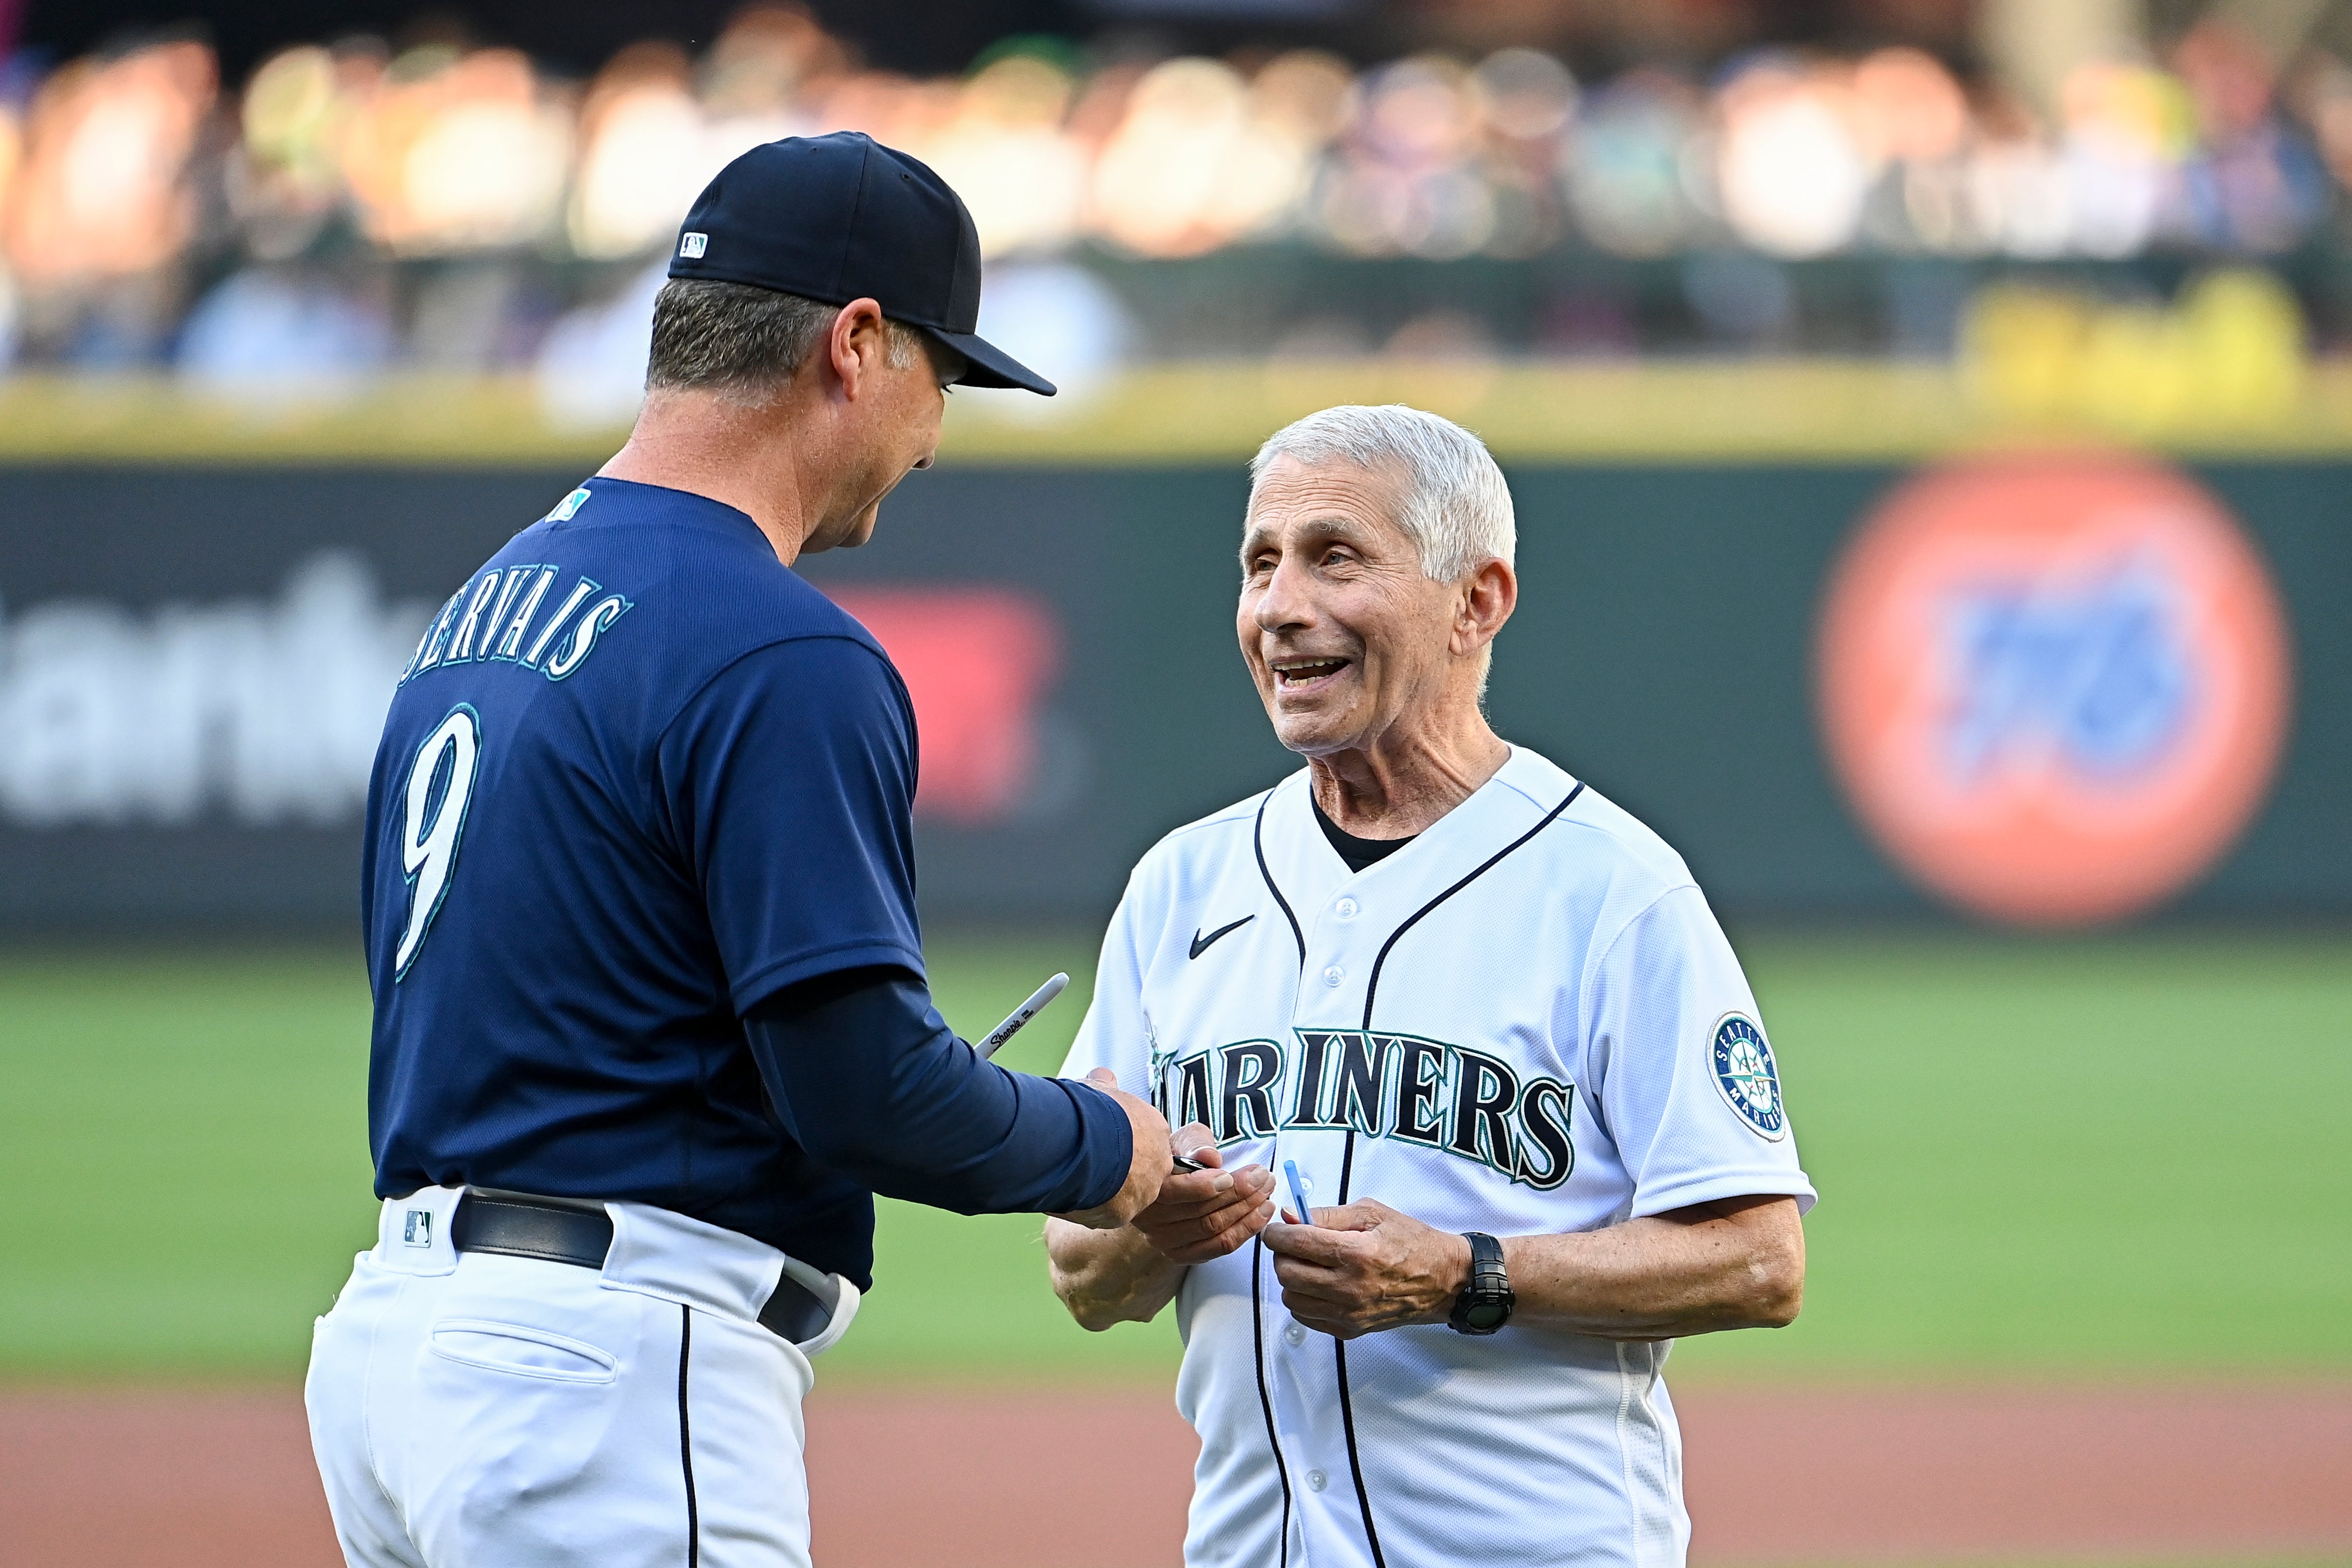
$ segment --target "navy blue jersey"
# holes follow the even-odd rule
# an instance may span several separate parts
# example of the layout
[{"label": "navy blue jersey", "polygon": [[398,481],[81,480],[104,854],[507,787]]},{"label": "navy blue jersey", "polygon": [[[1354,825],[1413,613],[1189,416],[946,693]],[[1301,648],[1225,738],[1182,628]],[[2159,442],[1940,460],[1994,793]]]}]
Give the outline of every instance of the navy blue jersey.
[{"label": "navy blue jersey", "polygon": [[751,519],[730,507],[679,490],[596,478],[514,539],[449,601],[428,630],[394,696],[371,785],[363,876],[365,935],[375,1007],[370,1106],[379,1196],[465,1184],[653,1204],[760,1238],[818,1267],[864,1278],[870,1256],[871,1195],[862,1184],[812,1163],[772,1113],[740,1016],[787,984],[865,965],[921,972],[909,816],[916,782],[915,723],[907,690],[881,647],[858,624],[782,564]]}]

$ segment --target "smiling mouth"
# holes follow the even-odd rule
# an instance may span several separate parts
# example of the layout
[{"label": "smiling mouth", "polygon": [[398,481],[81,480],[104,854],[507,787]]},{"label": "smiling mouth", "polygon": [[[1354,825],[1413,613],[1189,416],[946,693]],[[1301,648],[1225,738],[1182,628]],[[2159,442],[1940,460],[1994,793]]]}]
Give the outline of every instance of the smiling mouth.
[{"label": "smiling mouth", "polygon": [[1301,658],[1269,661],[1277,689],[1295,691],[1310,689],[1339,676],[1351,665],[1351,660],[1339,658]]}]

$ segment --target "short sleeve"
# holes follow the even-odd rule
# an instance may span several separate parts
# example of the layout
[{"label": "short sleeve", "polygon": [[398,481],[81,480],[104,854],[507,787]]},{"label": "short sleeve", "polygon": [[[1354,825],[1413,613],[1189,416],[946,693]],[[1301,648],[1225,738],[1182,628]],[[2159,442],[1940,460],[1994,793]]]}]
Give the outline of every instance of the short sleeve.
[{"label": "short sleeve", "polygon": [[743,1014],[785,985],[843,969],[888,963],[923,973],[917,915],[910,812],[917,779],[913,714],[903,684],[880,653],[850,637],[818,637],[776,643],[738,659],[699,690],[665,731],[657,752],[658,788],[676,845],[702,894],[734,1007]]},{"label": "short sleeve", "polygon": [[1142,1005],[1144,954],[1139,945],[1138,881],[1132,879],[1108,925],[1099,956],[1093,996],[1061,1072],[1064,1078],[1077,1078],[1098,1067],[1113,1068],[1122,1089],[1158,1101],[1152,1079],[1149,1030]]},{"label": "short sleeve", "polygon": [[1697,889],[1685,885],[1664,894],[1628,924],[1602,956],[1594,977],[1592,1013],[1587,1034],[1587,1077],[1601,1121],[1633,1186],[1631,1218],[1659,1214],[1703,1202],[1760,1194],[1793,1195],[1809,1210],[1815,1192],[1800,1165],[1773,1058],[1752,994],[1727,939]]}]

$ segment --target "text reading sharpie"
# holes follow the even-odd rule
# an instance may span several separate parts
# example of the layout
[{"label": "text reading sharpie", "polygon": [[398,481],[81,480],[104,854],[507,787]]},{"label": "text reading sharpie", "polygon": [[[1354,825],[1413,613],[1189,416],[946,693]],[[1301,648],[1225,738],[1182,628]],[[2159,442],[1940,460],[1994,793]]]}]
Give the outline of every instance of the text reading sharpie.
[{"label": "text reading sharpie", "polygon": [[1068,974],[1058,973],[1052,976],[993,1030],[974,1046],[974,1052],[983,1060],[990,1058],[1024,1026],[1057,996],[1068,984]]}]

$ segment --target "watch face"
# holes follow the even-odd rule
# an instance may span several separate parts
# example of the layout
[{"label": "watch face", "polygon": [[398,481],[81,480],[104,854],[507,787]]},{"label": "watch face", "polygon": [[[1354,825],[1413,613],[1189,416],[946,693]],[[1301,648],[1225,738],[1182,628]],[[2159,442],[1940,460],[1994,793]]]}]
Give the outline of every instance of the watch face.
[{"label": "watch face", "polygon": [[1500,1326],[1509,1316],[1509,1306],[1504,1302],[1496,1300],[1483,1300],[1473,1302],[1465,1315],[1467,1324],[1475,1329],[1488,1329]]}]

